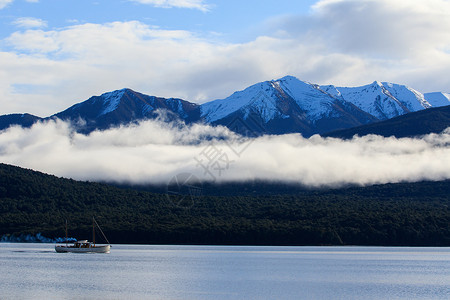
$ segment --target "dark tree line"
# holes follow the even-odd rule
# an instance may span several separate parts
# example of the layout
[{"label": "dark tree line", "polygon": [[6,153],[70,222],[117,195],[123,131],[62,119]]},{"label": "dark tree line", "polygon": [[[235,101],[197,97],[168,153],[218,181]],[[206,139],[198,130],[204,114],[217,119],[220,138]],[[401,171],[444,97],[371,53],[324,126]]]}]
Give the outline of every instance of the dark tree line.
[{"label": "dark tree line", "polygon": [[[287,187],[284,193],[282,185],[276,184],[253,183],[247,194],[240,184],[210,187],[214,192],[193,198],[177,196],[134,189],[113,187],[105,184],[82,182],[61,178],[7,165],[0,164],[0,236],[7,234],[41,234],[47,237],[64,237],[64,223],[67,218],[69,225],[69,235],[82,239],[91,239],[91,219],[94,215],[112,243],[204,244],[291,245],[399,245],[422,246],[450,246],[450,181],[390,184],[367,187],[350,187],[338,189],[315,190]],[[269,190],[263,193],[254,193],[259,188]],[[219,196],[222,189],[225,196]]]}]

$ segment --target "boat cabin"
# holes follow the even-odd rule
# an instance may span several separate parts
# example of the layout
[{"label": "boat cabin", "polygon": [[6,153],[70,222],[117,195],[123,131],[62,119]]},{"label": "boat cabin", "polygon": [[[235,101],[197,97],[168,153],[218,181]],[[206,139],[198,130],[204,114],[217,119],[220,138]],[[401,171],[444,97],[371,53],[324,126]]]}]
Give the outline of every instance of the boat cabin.
[{"label": "boat cabin", "polygon": [[76,241],[73,246],[75,248],[89,248],[93,247],[91,245],[92,243],[87,240],[78,240],[80,241]]}]

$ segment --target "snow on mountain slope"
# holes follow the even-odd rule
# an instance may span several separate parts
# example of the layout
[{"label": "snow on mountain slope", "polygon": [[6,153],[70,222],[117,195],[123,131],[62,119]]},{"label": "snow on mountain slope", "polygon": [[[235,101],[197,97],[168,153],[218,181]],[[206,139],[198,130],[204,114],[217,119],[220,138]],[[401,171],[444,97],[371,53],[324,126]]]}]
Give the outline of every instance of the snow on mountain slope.
[{"label": "snow on mountain slope", "polygon": [[423,94],[411,88],[404,85],[394,84],[395,83],[382,82],[383,86],[390,92],[390,94],[396,98],[412,112],[422,110],[431,107],[430,103],[426,100]]},{"label": "snow on mountain slope", "polygon": [[262,134],[279,134],[295,132],[301,133],[305,136],[326,132],[338,128],[347,128],[377,121],[375,117],[363,111],[353,104],[346,101],[340,97],[335,97],[324,91],[317,85],[305,82],[291,76],[287,76],[280,79],[258,83],[240,92],[236,92],[226,99],[212,101],[201,105],[201,116],[206,122],[233,127],[237,119],[244,121],[245,126],[235,130],[246,132],[250,131]]},{"label": "snow on mountain slope", "polygon": [[314,121],[320,118],[320,116],[329,114],[332,109],[331,105],[336,99],[323,91],[318,86],[304,82],[292,76],[287,76],[278,80],[262,82],[254,85],[242,91],[236,92],[227,98],[213,101],[206,103],[201,106],[201,114],[207,122],[213,122],[222,119],[231,114],[240,111],[244,113],[244,120],[250,112],[258,113],[265,123],[276,118],[286,118],[290,117],[283,112],[281,101],[285,102],[294,101],[301,110],[305,112],[310,120]]},{"label": "snow on mountain slope", "polygon": [[341,93],[337,87],[333,85],[323,85],[325,86],[320,86],[319,88],[326,93],[337,99],[343,99]]},{"label": "snow on mountain slope", "polygon": [[179,99],[171,98],[169,99],[145,95],[134,91],[130,89],[122,89],[116,91],[105,93],[99,96],[94,96],[63,111],[52,116],[64,120],[69,120],[76,124],[82,119],[83,128],[84,132],[89,132],[96,129],[103,129],[118,125],[156,117],[159,115],[158,111],[160,110],[170,113],[166,116],[172,118],[179,118],[186,121],[199,121],[199,105]]},{"label": "snow on mountain slope", "polygon": [[[298,132],[307,136],[339,129],[349,128],[388,119],[427,108],[450,105],[450,94],[440,93],[431,93],[423,94],[406,86],[392,83],[376,81],[368,85],[357,87],[337,87],[333,85],[318,85],[302,81],[292,76],[287,76],[280,79],[255,84],[224,99],[211,101],[200,105],[179,99],[158,97],[141,94],[130,89],[123,89],[92,97],[48,118],[59,118],[79,125],[81,131],[86,132],[158,117],[160,111],[166,111],[167,121],[179,119],[187,123],[202,122],[226,126],[239,133],[238,127],[245,131],[249,130],[261,134],[278,134]],[[27,123],[20,118],[8,116],[1,119],[0,125],[6,128],[14,124],[33,124],[38,118]]]},{"label": "snow on mountain slope", "polygon": [[336,109],[333,105],[337,103],[345,104],[350,103],[365,112],[370,114],[380,120],[384,120],[410,112],[427,108],[431,106],[421,93],[402,85],[376,82],[362,87],[350,87],[320,86],[302,81],[292,76],[287,76],[278,80],[259,83],[248,88],[243,91],[237,92],[225,99],[212,101],[201,105],[202,115],[207,122],[213,122],[221,119],[237,111],[241,110],[247,113],[251,109],[259,113],[266,123],[276,117],[287,117],[280,112],[278,102],[282,99],[292,98],[301,110],[305,112],[309,120],[314,122],[324,117],[338,116]]},{"label": "snow on mountain slope", "polygon": [[[165,109],[176,114],[183,119],[189,117],[189,112],[199,106],[197,105],[180,99],[170,98],[161,98],[142,94],[129,89],[123,89],[114,91],[102,94],[102,95],[93,97],[86,101],[73,106],[72,110],[80,110],[83,108],[87,108],[92,112],[96,112],[98,118],[109,114],[118,114],[123,117],[126,115],[130,117],[148,117],[158,109]],[[98,103],[100,103],[101,107],[98,107]]]},{"label": "snow on mountain slope", "polygon": [[328,116],[332,110],[331,104],[337,100],[335,98],[321,90],[319,86],[302,81],[292,76],[287,76],[276,81],[281,89],[294,99],[299,106],[301,108],[306,112],[310,120],[314,121],[325,115]]},{"label": "snow on mountain slope", "polygon": [[277,114],[277,110],[275,97],[276,91],[270,82],[263,82],[251,86],[242,91],[236,92],[227,98],[213,101],[201,105],[201,116],[208,122],[213,122],[221,119],[237,111],[242,110],[246,117],[249,114],[251,109],[259,113],[266,122],[271,119]]},{"label": "snow on mountain slope", "polygon": [[100,96],[103,101],[103,105],[104,109],[100,111],[99,116],[102,115],[109,113],[117,109],[124,94],[127,90],[128,89],[120,89],[122,90],[112,91],[114,92],[105,93]]},{"label": "snow on mountain slope", "polygon": [[338,95],[347,101],[352,103],[362,110],[374,116],[380,120],[385,120],[411,112],[428,108],[432,106],[427,102],[422,94],[412,89],[402,85],[375,81],[371,84],[359,87],[340,87],[324,86],[321,88],[331,94]]},{"label": "snow on mountain slope", "polygon": [[425,93],[424,96],[427,101],[434,107],[440,107],[450,105],[450,94],[446,93],[438,92],[435,92],[431,93]]},{"label": "snow on mountain slope", "polygon": [[290,118],[281,109],[280,101],[294,101],[311,122],[315,122],[323,118],[342,117],[342,113],[354,105],[353,110],[358,109],[370,115],[379,120],[385,120],[411,112],[422,110],[432,106],[420,92],[403,85],[376,81],[371,84],[359,87],[336,87],[332,85],[320,86],[302,81],[292,76],[287,76],[280,79],[256,84],[240,92],[236,92],[227,98],[206,103],[201,106],[201,116],[208,122],[214,122],[225,118],[230,115],[239,111],[244,114],[244,120],[250,111],[257,113],[266,123],[277,118]]}]

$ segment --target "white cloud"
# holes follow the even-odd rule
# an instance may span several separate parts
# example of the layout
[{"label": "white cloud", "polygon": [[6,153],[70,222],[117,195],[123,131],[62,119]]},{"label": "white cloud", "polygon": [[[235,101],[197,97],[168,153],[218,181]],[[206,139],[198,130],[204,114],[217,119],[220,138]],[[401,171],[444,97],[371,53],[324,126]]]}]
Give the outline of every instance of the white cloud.
[{"label": "white cloud", "polygon": [[128,0],[130,1],[137,2],[143,4],[148,4],[152,5],[156,7],[169,8],[182,8],[197,9],[205,12],[208,11],[210,6],[206,4],[204,0]]},{"label": "white cloud", "polygon": [[[273,30],[277,29],[279,36],[292,39],[319,47],[317,58],[323,55],[322,59],[336,54],[360,60],[361,64],[355,70],[348,72],[344,70],[342,78],[350,83],[361,84],[355,77],[367,82],[368,78],[403,82],[425,91],[447,88],[450,84],[437,83],[450,66],[450,2],[446,0],[400,0],[396,1],[382,0],[322,0],[314,5],[310,15],[292,15],[279,17],[272,21]],[[340,81],[337,73],[336,76],[321,79]]]},{"label": "white cloud", "polygon": [[[0,158],[2,162],[43,171],[49,173],[81,180],[102,180],[120,182],[167,184],[172,177],[180,173],[191,173],[203,180],[213,180],[212,176],[205,172],[201,165],[206,166],[207,161],[201,152],[216,149],[227,155],[209,169],[218,182],[228,181],[258,179],[287,181],[300,183],[310,186],[337,186],[345,184],[355,184],[362,185],[391,182],[450,179],[450,129],[442,134],[432,134],[420,139],[405,138],[401,139],[369,136],[346,141],[315,136],[305,139],[297,134],[278,136],[264,136],[253,140],[241,139],[222,127],[214,128],[203,125],[195,125],[191,127],[171,127],[166,123],[155,121],[147,121],[137,125],[93,133],[87,136],[73,133],[69,125],[62,122],[52,122],[34,125],[30,130],[16,127],[0,132]],[[218,140],[204,141],[204,136],[222,137]]]},{"label": "white cloud", "polygon": [[1,42],[11,48],[0,53],[0,114],[16,112],[27,112],[47,116],[96,94],[126,87],[152,95],[167,97],[176,97],[199,102],[227,97],[233,92],[260,81],[278,78],[289,74],[314,83],[347,86],[367,84],[376,80],[406,84],[422,92],[440,91],[450,92],[450,79],[447,75],[450,65],[450,10],[448,1],[438,0],[423,1],[409,0],[388,1],[384,0],[336,0],[318,2],[308,15],[280,17],[270,23],[268,34],[245,43],[227,43],[207,39],[187,31],[179,30],[165,30],[135,21],[100,24],[79,24],[55,30],[29,30],[16,32]]},{"label": "white cloud", "polygon": [[0,9],[3,9],[5,7],[9,4],[13,2],[15,0],[0,0]]},{"label": "white cloud", "polygon": [[23,17],[15,20],[13,23],[15,25],[22,28],[43,28],[47,27],[47,22],[41,19],[29,17]]},{"label": "white cloud", "polygon": [[[208,99],[217,96],[226,96],[237,87],[242,88],[257,81],[271,78],[276,68],[278,76],[283,76],[292,62],[290,58],[293,54],[303,50],[296,45],[276,39],[263,37],[247,44],[222,44],[209,42],[186,31],[172,31],[159,29],[135,22],[116,22],[102,25],[96,24],[75,25],[58,31],[30,30],[13,34],[5,41],[19,53],[6,52],[0,53],[0,77],[4,86],[4,94],[9,92],[8,103],[14,98],[15,106],[20,108],[20,97],[24,98],[23,109],[42,115],[47,115],[101,92],[127,87],[153,95],[169,97],[178,97],[193,101]],[[42,87],[39,93],[25,92],[15,87],[24,85]],[[39,101],[54,101],[54,106],[42,106]],[[277,53],[278,47],[284,53]]]},{"label": "white cloud", "polygon": [[442,49],[450,45],[450,2],[445,0],[399,0],[395,1],[381,0],[331,0],[323,0],[314,5],[315,15],[314,13],[315,23],[311,29],[313,33],[317,33],[320,37],[331,41],[330,46],[337,47],[343,52],[364,55],[372,55],[376,57],[391,57],[395,59],[401,59],[407,57],[423,56],[423,51],[430,51]]}]

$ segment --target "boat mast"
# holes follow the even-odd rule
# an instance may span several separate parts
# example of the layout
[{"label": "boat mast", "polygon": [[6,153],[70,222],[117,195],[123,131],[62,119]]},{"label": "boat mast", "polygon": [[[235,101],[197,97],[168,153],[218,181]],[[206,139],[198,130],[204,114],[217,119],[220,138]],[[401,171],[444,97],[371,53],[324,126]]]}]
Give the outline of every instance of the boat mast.
[{"label": "boat mast", "polygon": [[93,216],[92,231],[93,229],[93,242],[95,248],[95,220]]},{"label": "boat mast", "polygon": [[107,238],[103,231],[96,221],[95,222],[95,218],[93,216],[93,221],[99,230],[103,237],[110,246],[110,243]]}]

